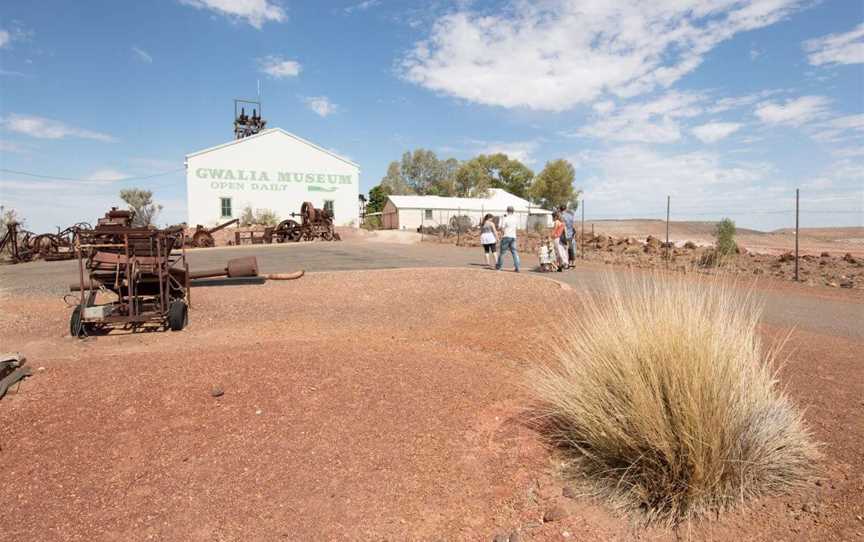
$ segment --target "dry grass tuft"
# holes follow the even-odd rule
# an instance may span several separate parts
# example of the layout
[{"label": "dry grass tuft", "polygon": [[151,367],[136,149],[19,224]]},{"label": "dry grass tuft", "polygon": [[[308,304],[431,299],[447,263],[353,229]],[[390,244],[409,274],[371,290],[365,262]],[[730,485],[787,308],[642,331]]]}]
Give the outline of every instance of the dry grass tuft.
[{"label": "dry grass tuft", "polygon": [[799,411],[777,386],[775,352],[763,349],[756,328],[762,308],[750,292],[744,293],[722,278],[709,283],[670,277],[628,278],[623,284],[610,279],[606,293],[591,295],[580,310],[564,317],[555,358],[530,374],[529,384],[541,402],[541,424],[552,441],[574,455],[574,466],[604,495],[626,510],[643,510],[645,521],[672,524],[700,515],[722,511],[751,497],[782,492],[804,480],[816,452]]}]

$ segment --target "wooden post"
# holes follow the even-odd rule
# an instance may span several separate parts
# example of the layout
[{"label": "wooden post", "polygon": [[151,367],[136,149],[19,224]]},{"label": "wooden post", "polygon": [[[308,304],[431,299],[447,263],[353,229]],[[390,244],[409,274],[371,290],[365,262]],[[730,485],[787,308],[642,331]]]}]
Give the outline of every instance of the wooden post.
[{"label": "wooden post", "polygon": [[461,246],[461,205],[457,210],[456,222],[457,232],[457,246]]},{"label": "wooden post", "polygon": [[581,203],[581,236],[580,241],[581,257],[584,261],[585,257],[585,252],[584,248],[585,244],[584,234],[585,234],[584,226],[585,204],[584,198]]},{"label": "wooden post", "polygon": [[798,282],[799,280],[799,239],[800,235],[799,226],[799,203],[800,189],[796,189],[796,203],[795,226],[795,281]]},{"label": "wooden post", "polygon": [[671,196],[667,194],[667,206],[666,229],[666,243],[665,248],[666,246],[665,256],[668,264],[669,257],[670,253],[669,246],[669,232],[670,224],[669,226],[670,216],[670,210]]}]

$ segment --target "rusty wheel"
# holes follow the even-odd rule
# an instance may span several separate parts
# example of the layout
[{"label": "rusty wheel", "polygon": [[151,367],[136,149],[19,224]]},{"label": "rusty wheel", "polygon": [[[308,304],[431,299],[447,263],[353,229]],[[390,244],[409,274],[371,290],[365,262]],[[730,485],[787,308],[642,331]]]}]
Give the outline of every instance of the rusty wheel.
[{"label": "rusty wheel", "polygon": [[201,248],[210,248],[215,246],[215,241],[211,234],[205,231],[199,231],[194,234],[192,242],[193,246]]}]

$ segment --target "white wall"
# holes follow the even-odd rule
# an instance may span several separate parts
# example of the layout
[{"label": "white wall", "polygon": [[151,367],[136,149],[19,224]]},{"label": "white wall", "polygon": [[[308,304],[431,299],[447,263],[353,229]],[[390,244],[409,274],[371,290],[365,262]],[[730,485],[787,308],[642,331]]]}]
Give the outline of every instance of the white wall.
[{"label": "white wall", "polygon": [[[399,229],[415,230],[422,225],[426,227],[436,227],[440,225],[448,225],[452,216],[470,216],[473,227],[478,225],[487,212],[497,216],[503,216],[507,212],[499,210],[433,209],[431,213],[431,219],[427,218],[424,209],[403,209],[398,209]],[[520,229],[526,229],[536,221],[548,226],[552,225],[551,215],[530,214],[530,219],[528,213],[516,211],[516,215],[519,219]],[[385,213],[392,212],[395,208],[390,201],[384,209]],[[385,220],[385,227],[388,225]]]},{"label": "white wall", "polygon": [[227,220],[220,215],[220,197],[232,198],[232,217],[239,217],[246,206],[256,209],[271,209],[282,219],[290,218],[290,212],[299,212],[303,201],[310,201],[317,208],[323,208],[325,200],[332,200],[334,204],[335,224],[340,225],[359,225],[359,168],[325,151],[276,129],[229,145],[187,157],[187,192],[188,224],[212,225]]}]

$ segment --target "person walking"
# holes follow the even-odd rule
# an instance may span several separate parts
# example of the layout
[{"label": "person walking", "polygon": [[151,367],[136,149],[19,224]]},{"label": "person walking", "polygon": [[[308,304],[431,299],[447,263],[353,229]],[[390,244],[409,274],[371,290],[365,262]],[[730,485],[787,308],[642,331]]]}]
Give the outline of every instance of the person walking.
[{"label": "person walking", "polygon": [[568,253],[569,267],[573,269],[576,256],[576,239],[575,232],[576,216],[573,210],[567,208],[567,206],[561,205],[559,211],[562,217],[565,227],[565,244]]},{"label": "person walking", "polygon": [[553,227],[551,237],[557,252],[559,262],[558,269],[559,273],[569,266],[569,260],[567,250],[562,239],[565,239],[565,226],[560,213],[556,211],[553,214]]},{"label": "person walking", "polygon": [[497,256],[498,232],[492,214],[486,214],[483,219],[481,225],[481,230],[480,241],[484,251],[484,258],[487,266],[491,267],[497,263]]},{"label": "person walking", "polygon": [[520,265],[520,261],[517,249],[517,236],[518,218],[514,213],[514,207],[508,206],[506,212],[508,213],[501,219],[501,237],[498,257],[496,266],[496,270],[501,270],[503,266],[504,253],[509,250],[513,259],[515,272],[519,273]]}]

